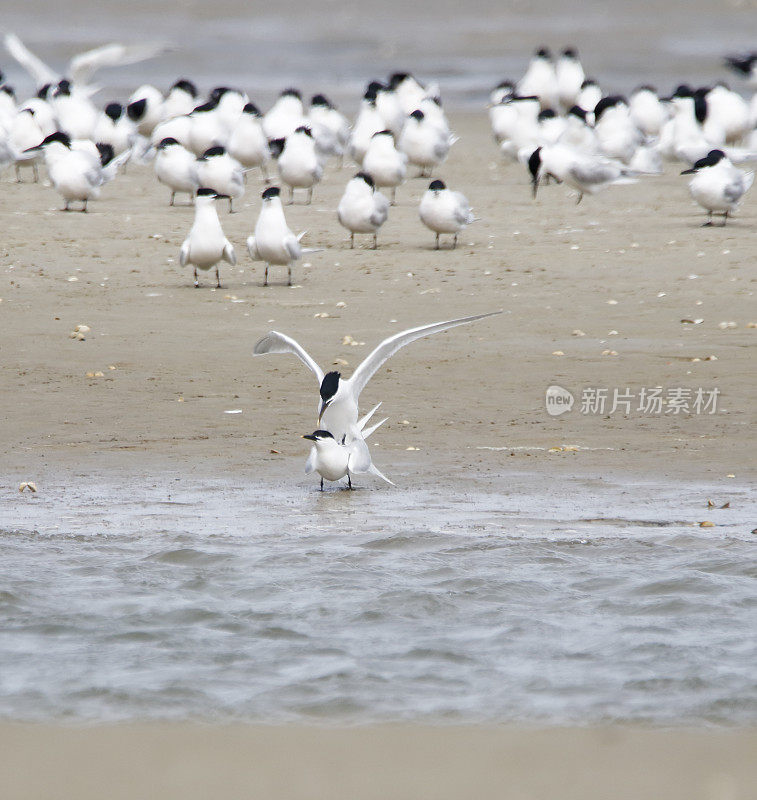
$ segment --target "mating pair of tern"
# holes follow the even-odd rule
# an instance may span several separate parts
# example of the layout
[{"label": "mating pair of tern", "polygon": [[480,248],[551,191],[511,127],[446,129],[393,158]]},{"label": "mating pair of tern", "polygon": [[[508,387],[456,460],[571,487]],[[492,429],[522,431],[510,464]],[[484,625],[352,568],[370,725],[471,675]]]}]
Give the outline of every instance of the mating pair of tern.
[{"label": "mating pair of tern", "polygon": [[291,337],[273,330],[258,341],[254,348],[254,355],[277,353],[290,353],[298,357],[315,375],[319,383],[318,430],[303,437],[314,442],[306,466],[306,473],[317,472],[321,477],[321,491],[325,480],[334,481],[347,477],[348,487],[352,489],[351,474],[371,473],[393,485],[373,464],[366,440],[386,419],[366,428],[367,423],[381,404],[376,405],[364,418],[359,419],[359,397],[369,380],[390,357],[403,347],[418,339],[501,313],[495,311],[416,327],[398,333],[382,341],[357,368],[349,379],[344,379],[339,372],[333,371],[325,373],[303,347]]}]

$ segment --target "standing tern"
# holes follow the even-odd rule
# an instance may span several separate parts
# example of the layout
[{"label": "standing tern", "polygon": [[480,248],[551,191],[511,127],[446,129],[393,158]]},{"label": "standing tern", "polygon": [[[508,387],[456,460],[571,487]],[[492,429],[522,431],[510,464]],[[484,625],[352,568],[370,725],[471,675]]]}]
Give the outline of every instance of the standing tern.
[{"label": "standing tern", "polygon": [[396,189],[404,182],[407,172],[407,157],[405,153],[396,149],[393,135],[389,129],[376,132],[371,138],[363,159],[363,171],[370,175],[377,187],[382,188],[392,188],[391,204],[393,205],[396,197]]},{"label": "standing tern", "polygon": [[340,223],[350,231],[350,248],[354,249],[354,238],[356,233],[371,233],[373,237],[373,249],[377,249],[377,232],[387,219],[389,207],[389,201],[381,192],[376,190],[374,182],[370,175],[359,171],[347,184],[346,188],[337,208],[337,216]]},{"label": "standing tern", "polygon": [[706,157],[697,161],[691,168],[685,170],[680,174],[694,174],[689,186],[692,197],[708,212],[708,219],[704,226],[712,226],[712,213],[723,213],[723,226],[726,225],[728,215],[734,211],[744,195],[752,185],[755,173],[740,170],[733,165],[722,150],[715,149],[710,151]]},{"label": "standing tern", "polygon": [[244,170],[239,162],[227,153],[224,147],[214,146],[206,150],[197,160],[197,176],[201,186],[212,188],[220,196],[229,197],[229,213],[233,213],[233,200],[241,197],[245,194],[244,179]]},{"label": "standing tern", "polygon": [[503,312],[495,311],[421,326],[397,333],[381,342],[364,360],[349,379],[343,379],[338,371],[325,373],[299,343],[282,333],[271,331],[254,345],[254,355],[274,353],[291,353],[298,357],[315,375],[319,383],[318,424],[321,429],[328,430],[337,442],[347,444],[356,441],[352,472],[366,471],[370,462],[370,456],[358,424],[358,406],[360,394],[370,379],[389,358],[403,347],[418,339]]},{"label": "standing tern", "polygon": [[302,437],[314,442],[305,466],[305,474],[315,471],[321,476],[320,489],[324,490],[324,478],[329,481],[338,481],[347,476],[348,488],[352,490],[351,474],[368,472],[377,476],[391,485],[395,484],[381,473],[371,461],[366,469],[355,469],[364,465],[359,463],[362,448],[354,445],[364,443],[388,418],[383,419],[366,429],[366,424],[382,403],[379,403],[357,423],[361,434],[361,440],[356,440],[348,445],[339,443],[329,431],[320,429]]},{"label": "standing tern", "polygon": [[233,246],[224,235],[215,206],[215,201],[219,195],[212,189],[207,187],[198,188],[195,204],[195,215],[192,227],[180,250],[180,263],[182,267],[192,263],[194,270],[194,286],[199,289],[198,268],[206,271],[215,265],[217,284],[217,288],[221,288],[218,263],[223,259],[233,266],[237,263]]},{"label": "standing tern", "polygon": [[37,145],[27,149],[24,153],[33,153],[39,150],[43,151],[50,181],[65,201],[64,211],[68,211],[72,201],[82,201],[81,211],[86,213],[88,200],[99,197],[100,187],[111,180],[116,176],[118,168],[128,160],[130,152],[125,152],[115,158],[107,158],[112,155],[112,149],[104,145],[103,152],[109,149],[109,154],[98,157],[98,151],[91,142],[86,142],[87,148],[76,146],[68,135],[60,131],[56,131]]},{"label": "standing tern", "polygon": [[247,249],[253,261],[264,261],[266,265],[265,269],[264,286],[268,286],[268,274],[271,265],[286,266],[288,270],[288,285],[292,286],[292,264],[301,258],[303,253],[316,251],[317,250],[302,247],[300,241],[306,232],[295,235],[287,225],[280,197],[280,189],[274,186],[266,189],[262,194],[263,203],[256,224],[253,235],[247,238]]},{"label": "standing tern", "polygon": [[449,190],[442,180],[433,180],[421,199],[419,213],[422,223],[436,234],[435,250],[440,248],[440,234],[453,234],[453,240],[452,249],[456,248],[458,235],[466,225],[470,224],[476,220],[467,198],[462,193]]},{"label": "standing tern", "polygon": [[157,145],[154,163],[154,170],[158,181],[171,188],[170,206],[174,205],[176,193],[187,193],[190,197],[190,205],[194,200],[194,195],[200,184],[197,171],[197,162],[194,154],[185,148],[174,137],[166,137]]}]

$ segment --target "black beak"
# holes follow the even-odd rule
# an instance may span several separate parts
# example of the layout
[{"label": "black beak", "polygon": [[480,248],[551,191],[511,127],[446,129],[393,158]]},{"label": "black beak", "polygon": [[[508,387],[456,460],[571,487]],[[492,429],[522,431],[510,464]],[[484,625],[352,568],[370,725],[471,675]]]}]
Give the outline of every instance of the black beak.
[{"label": "black beak", "polygon": [[231,199],[229,195],[225,194],[217,194],[214,196],[218,199]]},{"label": "black beak", "polygon": [[680,173],[682,175],[695,173],[697,171],[694,167],[684,170]]},{"label": "black beak", "polygon": [[316,437],[315,436],[311,434],[306,434],[308,435],[303,435],[301,438],[310,440],[315,441],[316,441]]},{"label": "black beak", "polygon": [[320,424],[322,416],[325,411],[329,405],[331,401],[330,398],[329,400],[323,401],[320,408],[319,413],[318,420],[319,424]]},{"label": "black beak", "polygon": [[533,176],[532,179],[532,195],[534,199],[536,198],[539,184],[539,179],[537,176]]},{"label": "black beak", "polygon": [[42,149],[43,146],[41,144],[34,146],[25,149],[23,152],[26,153],[37,151]]}]

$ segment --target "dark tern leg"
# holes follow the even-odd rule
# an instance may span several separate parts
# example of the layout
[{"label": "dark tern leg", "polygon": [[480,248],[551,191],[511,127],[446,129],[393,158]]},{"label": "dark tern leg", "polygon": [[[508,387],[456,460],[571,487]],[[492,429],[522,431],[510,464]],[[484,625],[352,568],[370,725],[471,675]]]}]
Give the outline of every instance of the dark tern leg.
[{"label": "dark tern leg", "polygon": [[194,268],[194,286],[195,288],[199,288],[199,280],[196,265]]}]

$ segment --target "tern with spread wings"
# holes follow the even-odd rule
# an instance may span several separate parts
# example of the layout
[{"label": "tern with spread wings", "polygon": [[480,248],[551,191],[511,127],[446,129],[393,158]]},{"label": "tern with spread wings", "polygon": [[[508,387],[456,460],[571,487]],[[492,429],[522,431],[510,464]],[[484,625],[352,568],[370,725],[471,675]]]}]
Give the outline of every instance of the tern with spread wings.
[{"label": "tern with spread wings", "polygon": [[329,431],[337,442],[347,444],[357,440],[356,451],[351,460],[351,472],[356,473],[367,471],[371,462],[369,453],[358,425],[358,406],[360,394],[370,379],[389,358],[404,346],[420,338],[435,334],[457,326],[470,323],[502,312],[496,311],[422,326],[403,331],[388,338],[379,344],[357,368],[349,379],[343,379],[340,373],[335,371],[325,373],[299,343],[282,333],[271,331],[257,342],[254,349],[254,355],[273,353],[291,353],[297,356],[315,375],[319,383],[320,400],[318,410],[318,423],[321,429]]}]

